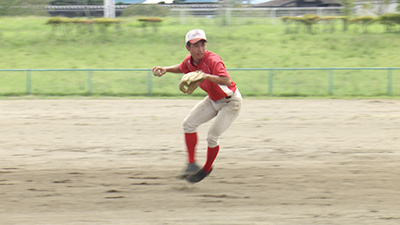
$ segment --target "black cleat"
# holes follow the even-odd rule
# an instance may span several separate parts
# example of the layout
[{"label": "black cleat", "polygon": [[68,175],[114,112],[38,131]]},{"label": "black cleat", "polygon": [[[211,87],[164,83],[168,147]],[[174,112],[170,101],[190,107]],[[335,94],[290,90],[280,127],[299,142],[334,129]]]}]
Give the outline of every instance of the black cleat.
[{"label": "black cleat", "polygon": [[186,180],[191,183],[196,183],[201,181],[202,180],[212,172],[212,168],[207,174],[204,170],[205,169],[201,169],[196,173],[192,174],[188,176],[187,176]]},{"label": "black cleat", "polygon": [[188,163],[186,168],[181,175],[180,175],[177,177],[181,179],[185,179],[189,176],[199,171],[200,169],[200,167],[195,163]]}]

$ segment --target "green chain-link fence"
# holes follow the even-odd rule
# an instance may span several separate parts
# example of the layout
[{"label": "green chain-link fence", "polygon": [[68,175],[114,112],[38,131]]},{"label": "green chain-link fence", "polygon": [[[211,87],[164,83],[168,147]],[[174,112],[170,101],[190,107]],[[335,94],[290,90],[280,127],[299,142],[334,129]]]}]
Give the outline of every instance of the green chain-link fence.
[{"label": "green chain-link fence", "polygon": [[[384,68],[240,68],[227,69],[243,95],[252,96],[400,96],[400,67],[389,68]],[[177,96],[181,95],[178,88],[179,81],[181,76],[173,74],[168,74],[161,78],[153,77],[150,69],[0,69],[0,95],[6,96],[21,95],[95,95],[118,96]],[[196,90],[194,95],[204,95],[202,91]]]}]

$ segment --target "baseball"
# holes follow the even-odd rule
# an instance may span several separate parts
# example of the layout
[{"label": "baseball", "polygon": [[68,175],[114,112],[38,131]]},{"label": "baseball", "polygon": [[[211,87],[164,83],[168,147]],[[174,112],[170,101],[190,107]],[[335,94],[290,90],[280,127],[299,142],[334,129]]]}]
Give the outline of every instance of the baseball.
[{"label": "baseball", "polygon": [[161,76],[162,74],[160,69],[156,69],[158,70],[154,70],[153,73],[155,76]]}]

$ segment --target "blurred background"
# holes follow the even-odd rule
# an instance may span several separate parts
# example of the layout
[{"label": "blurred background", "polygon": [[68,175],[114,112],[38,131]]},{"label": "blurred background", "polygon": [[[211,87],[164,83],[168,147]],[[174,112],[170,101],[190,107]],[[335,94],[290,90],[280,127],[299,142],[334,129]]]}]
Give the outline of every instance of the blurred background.
[{"label": "blurred background", "polygon": [[[156,65],[171,65],[179,63],[187,53],[183,42],[184,36],[189,29],[200,28],[205,29],[209,37],[208,48],[221,56],[235,81],[241,86],[242,94],[249,96],[325,96],[329,97],[356,96],[387,96],[395,97],[400,95],[400,78],[399,69],[400,27],[399,0],[358,1],[354,0],[300,0],[250,1],[186,0],[163,1],[145,0],[0,0],[0,96],[39,95],[64,95],[159,96],[180,96],[176,84],[179,80],[179,76],[170,76],[164,79],[155,79],[149,70]],[[196,91],[193,96],[203,96],[202,91]]]},{"label": "blurred background", "polygon": [[140,14],[147,15],[156,14],[160,16],[173,16],[176,14],[180,16],[197,16],[214,17],[222,12],[221,8],[227,9],[228,13],[234,13],[230,16],[255,17],[262,15],[277,18],[284,16],[297,16],[307,14],[315,14],[320,16],[337,15],[380,15],[390,13],[396,13],[398,9],[399,0],[376,0],[372,1],[364,0],[264,0],[171,0],[164,1],[158,0],[49,0],[0,0],[0,16],[25,16],[30,15],[53,16],[82,17],[115,17]]}]

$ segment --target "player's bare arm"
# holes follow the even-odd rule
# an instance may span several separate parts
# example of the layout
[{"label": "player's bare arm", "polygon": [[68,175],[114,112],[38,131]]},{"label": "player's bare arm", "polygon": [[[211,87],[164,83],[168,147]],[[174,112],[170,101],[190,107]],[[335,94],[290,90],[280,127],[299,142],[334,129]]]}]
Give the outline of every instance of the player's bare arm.
[{"label": "player's bare arm", "polygon": [[[154,75],[158,76],[162,76],[166,73],[168,72],[173,73],[182,73],[182,72],[179,67],[179,63],[178,65],[168,66],[170,67],[166,67],[154,66],[152,70]],[[207,74],[205,75],[205,79],[206,79],[214,83],[222,85],[230,85],[231,83],[231,82],[230,78],[222,76]]]},{"label": "player's bare arm", "polygon": [[179,69],[179,65],[180,64],[166,67],[157,66],[153,67],[152,71],[155,76],[159,76],[159,77],[164,75],[164,74],[168,72],[173,73],[181,73],[183,72]]},{"label": "player's bare arm", "polygon": [[205,79],[217,84],[224,85],[225,85],[229,86],[231,83],[231,81],[229,77],[215,75],[207,74],[205,75]]}]

